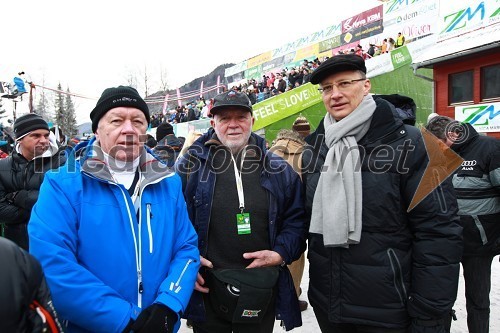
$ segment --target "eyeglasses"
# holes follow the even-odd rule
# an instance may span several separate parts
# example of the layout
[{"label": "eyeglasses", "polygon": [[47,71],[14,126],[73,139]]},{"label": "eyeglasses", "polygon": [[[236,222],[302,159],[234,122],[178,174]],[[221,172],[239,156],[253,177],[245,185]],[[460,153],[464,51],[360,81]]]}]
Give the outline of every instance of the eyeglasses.
[{"label": "eyeglasses", "polygon": [[336,86],[339,91],[341,92],[349,90],[354,84],[355,82],[364,81],[367,79],[365,78],[359,78],[361,79],[346,80],[331,84],[318,88],[318,92],[319,91],[324,94],[329,94],[333,91],[333,87]]}]

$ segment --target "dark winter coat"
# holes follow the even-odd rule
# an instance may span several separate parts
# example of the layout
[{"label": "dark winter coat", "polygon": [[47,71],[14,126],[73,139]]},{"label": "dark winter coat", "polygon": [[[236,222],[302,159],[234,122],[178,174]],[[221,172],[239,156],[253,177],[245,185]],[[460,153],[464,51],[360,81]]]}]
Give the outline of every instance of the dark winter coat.
[{"label": "dark winter coat", "polygon": [[453,184],[456,191],[459,209],[459,213],[464,229],[464,256],[494,256],[500,254],[500,139],[479,135],[472,125],[465,123],[465,132],[468,136],[463,140],[458,141],[450,147],[465,160],[453,176]]},{"label": "dark winter coat", "polygon": [[0,222],[5,224],[5,237],[10,239],[26,250],[28,249],[28,245],[27,224],[30,218],[31,210],[38,198],[39,190],[45,174],[48,170],[57,168],[66,161],[66,153],[54,147],[54,155],[45,157],[39,156],[30,161],[26,160],[21,154],[14,150],[11,156],[0,160]]},{"label": "dark winter coat", "polygon": [[[363,197],[362,230],[360,243],[346,248],[324,247],[322,235],[310,233],[308,256],[310,264],[310,284],[308,295],[311,305],[328,314],[330,322],[376,326],[387,328],[404,328],[410,324],[410,318],[433,319],[444,318],[450,313],[457,294],[459,267],[462,250],[462,230],[457,215],[457,205],[451,181],[446,181],[408,213],[408,207],[416,191],[428,162],[428,158],[421,134],[417,128],[403,124],[393,105],[381,99],[376,99],[377,107],[367,133],[358,143],[360,147]],[[328,149],[324,141],[325,130],[322,121],[316,131],[306,138],[309,145],[305,148],[302,161],[307,210],[310,216],[314,194]]]},{"label": "dark winter coat", "polygon": [[154,154],[162,161],[168,165],[169,167],[173,167],[176,160],[182,148],[183,144],[175,135],[171,134],[166,136],[159,141],[153,150]]},{"label": "dark winter coat", "polygon": [[285,80],[284,79],[280,79],[278,83],[278,85],[277,90],[282,93],[284,93],[286,90],[287,84]]},{"label": "dark winter coat", "polygon": [[[260,185],[268,192],[269,208],[269,237],[272,250],[278,252],[287,264],[297,260],[305,250],[307,230],[300,179],[297,174],[286,161],[274,154],[269,153],[264,156],[264,163]],[[194,143],[175,165],[176,170],[183,180],[184,192],[191,220],[198,234],[200,254],[205,257],[208,247],[208,235],[212,202],[212,195],[215,184],[216,177],[210,162],[213,151],[205,143],[212,138],[214,132],[212,128]],[[301,317],[296,294],[289,269],[285,266],[280,268],[278,284],[278,293],[275,306],[277,319],[283,320],[287,331],[302,325]],[[195,320],[203,320],[204,315],[202,295],[195,290],[185,317]],[[255,140],[256,144],[262,152],[266,152],[264,139],[253,133],[251,140]]]},{"label": "dark winter coat", "polygon": [[[35,333],[45,332],[49,333],[62,332],[62,329],[52,304],[51,296],[40,264],[34,257],[11,241],[0,237],[0,278],[0,332]],[[38,303],[39,312],[36,310],[34,300]],[[43,313],[44,318],[38,313]]]}]

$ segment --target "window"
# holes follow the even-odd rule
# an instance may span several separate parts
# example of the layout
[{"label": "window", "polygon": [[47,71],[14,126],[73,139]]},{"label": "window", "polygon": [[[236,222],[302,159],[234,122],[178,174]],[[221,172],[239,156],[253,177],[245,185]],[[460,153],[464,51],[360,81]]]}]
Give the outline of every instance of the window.
[{"label": "window", "polygon": [[458,103],[463,102],[473,101],[473,70],[465,72],[450,74],[449,79],[449,98],[450,104]]},{"label": "window", "polygon": [[500,63],[495,65],[481,68],[481,100],[491,99],[500,97]]}]

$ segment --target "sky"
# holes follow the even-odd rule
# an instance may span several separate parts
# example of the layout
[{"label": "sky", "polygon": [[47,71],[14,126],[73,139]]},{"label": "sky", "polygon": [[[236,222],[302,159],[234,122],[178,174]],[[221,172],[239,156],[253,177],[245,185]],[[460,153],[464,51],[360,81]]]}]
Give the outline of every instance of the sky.
[{"label": "sky", "polygon": [[[89,122],[89,115],[97,99],[105,88],[128,83],[131,76],[137,78],[137,87],[141,96],[145,97],[144,73],[148,73],[149,94],[160,90],[162,77],[166,80],[169,89],[174,89],[211,72],[219,65],[227,63],[237,63],[337,23],[351,16],[381,4],[379,0],[356,0],[340,5],[338,1],[327,0],[303,1],[255,0],[246,2],[221,0],[204,1],[196,0],[171,1],[135,0],[66,1],[60,0],[26,0],[22,1],[6,0],[0,4],[0,20],[3,28],[0,33],[0,81],[10,81],[22,70],[34,84],[56,89],[59,82],[63,89],[89,98],[73,98],[77,113],[77,123]],[[26,96],[17,106],[17,115],[29,112]],[[13,103],[3,98],[4,109],[12,113]],[[40,87],[35,92],[35,100],[39,99]]]}]

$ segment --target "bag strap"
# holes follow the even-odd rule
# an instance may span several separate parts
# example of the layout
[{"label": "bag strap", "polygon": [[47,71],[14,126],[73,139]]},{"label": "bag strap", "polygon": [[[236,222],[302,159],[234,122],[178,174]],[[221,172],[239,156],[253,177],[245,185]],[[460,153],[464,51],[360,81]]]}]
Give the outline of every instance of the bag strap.
[{"label": "bag strap", "polygon": [[47,324],[50,333],[56,333],[60,332],[58,328],[55,320],[51,313],[41,305],[38,301],[34,300],[30,303],[29,307],[38,315],[42,318],[42,322]]}]

